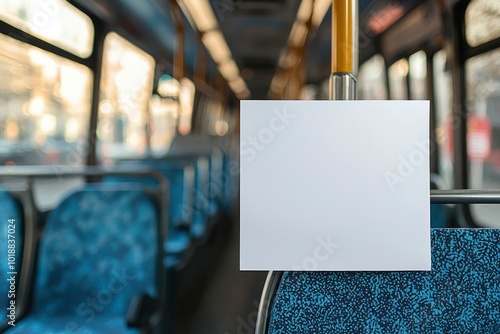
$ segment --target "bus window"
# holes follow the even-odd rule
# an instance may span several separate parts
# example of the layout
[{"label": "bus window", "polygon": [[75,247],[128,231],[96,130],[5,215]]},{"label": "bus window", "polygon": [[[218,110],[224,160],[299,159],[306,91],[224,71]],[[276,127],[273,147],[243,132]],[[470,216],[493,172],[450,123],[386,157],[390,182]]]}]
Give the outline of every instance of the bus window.
[{"label": "bus window", "polygon": [[486,43],[500,37],[500,1],[482,0],[472,0],[468,6],[465,15],[466,35],[466,39],[469,45],[473,47]]},{"label": "bus window", "polygon": [[218,136],[224,136],[228,132],[229,128],[229,122],[227,117],[227,113],[225,113],[223,105],[219,102],[211,100],[205,96],[204,109],[204,115],[203,122],[205,125],[204,131],[211,135]]},{"label": "bus window", "polygon": [[386,78],[385,65],[383,57],[380,55],[375,55],[360,66],[358,78],[360,99],[365,100],[383,100],[387,99]]},{"label": "bus window", "polygon": [[436,129],[435,137],[438,145],[439,173],[444,183],[443,186],[448,189],[452,188],[453,168],[453,134],[452,103],[452,78],[447,63],[447,54],[443,49],[434,54],[433,58],[434,80],[435,111],[436,115]]},{"label": "bus window", "polygon": [[178,80],[167,74],[164,74],[159,78],[157,91],[159,95],[153,95],[150,102],[150,132],[151,130],[150,145],[151,153],[155,156],[161,156],[168,152],[171,142],[176,134],[180,110],[179,98],[181,86]]},{"label": "bus window", "polygon": [[409,57],[409,67],[410,89],[410,98],[417,100],[423,100],[427,99],[426,81],[427,73],[427,57],[425,51],[418,51]]},{"label": "bus window", "polygon": [[[500,59],[500,48],[471,58],[466,63],[467,91],[467,103],[469,115],[467,125],[467,149],[469,172],[469,187],[479,189],[498,189],[500,185]],[[498,227],[498,218],[500,214],[500,207],[491,205],[473,205],[473,212],[479,221],[485,225]]]},{"label": "bus window", "polygon": [[190,79],[186,78],[181,78],[180,83],[179,102],[180,106],[179,121],[178,130],[181,135],[188,135],[191,131],[191,125],[196,89],[194,83]]},{"label": "bus window", "polygon": [[80,165],[85,162],[87,147],[88,124],[90,116],[91,84],[92,80],[91,71],[86,67],[0,34],[0,165],[38,165],[47,164]]},{"label": "bus window", "polygon": [[390,66],[389,71],[390,98],[393,100],[406,100],[408,97],[407,83],[407,79],[409,68],[408,61],[405,59],[401,59]]},{"label": "bus window", "polygon": [[47,0],[43,1],[25,0],[0,0],[0,19],[17,28],[23,31],[83,58],[87,57],[91,54],[93,45],[94,29],[92,22],[90,18],[64,0]]},{"label": "bus window", "polygon": [[100,86],[100,93],[98,131],[98,154],[102,164],[110,164],[116,159],[138,157],[142,156],[146,153],[147,143],[146,127],[148,106],[152,90],[153,80],[153,74],[155,63],[153,58],[115,33],[111,33],[106,36],[104,46],[102,75]]},{"label": "bus window", "polygon": [[178,116],[178,101],[154,94],[151,98],[150,105],[150,127],[151,132],[150,145],[152,155],[158,157],[166,154],[175,135]]}]

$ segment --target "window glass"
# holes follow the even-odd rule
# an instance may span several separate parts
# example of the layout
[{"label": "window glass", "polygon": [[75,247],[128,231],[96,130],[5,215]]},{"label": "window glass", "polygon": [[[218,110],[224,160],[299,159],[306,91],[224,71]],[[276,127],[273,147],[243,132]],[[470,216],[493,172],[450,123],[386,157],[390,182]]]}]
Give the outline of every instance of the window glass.
[{"label": "window glass", "polygon": [[150,122],[151,132],[150,145],[151,151],[154,156],[161,156],[166,154],[175,135],[178,116],[178,101],[165,97],[161,97],[156,94],[152,96],[150,103]]},{"label": "window glass", "polygon": [[180,104],[179,123],[178,128],[180,135],[188,135],[191,131],[191,126],[193,110],[194,101],[196,90],[194,83],[190,79],[186,78],[182,78],[180,81],[179,104]]},{"label": "window glass", "polygon": [[327,80],[324,80],[320,83],[317,98],[319,100],[328,100],[329,98],[329,79],[325,79]]},{"label": "window glass", "polygon": [[383,100],[387,99],[386,78],[385,65],[383,57],[380,55],[376,55],[361,65],[358,77],[360,99],[365,100]]},{"label": "window glass", "polygon": [[434,54],[433,58],[434,80],[435,109],[436,117],[436,130],[435,137],[437,142],[439,155],[439,173],[443,182],[443,187],[447,189],[451,189],[453,180],[453,128],[452,105],[452,79],[450,71],[448,67],[446,51],[442,50]]},{"label": "window glass", "polygon": [[100,87],[99,117],[98,128],[98,154],[103,164],[113,163],[115,159],[137,157],[145,154],[147,146],[146,127],[149,103],[151,95],[153,82],[153,74],[155,63],[153,58],[115,33],[109,33],[105,40],[104,46],[102,75]]},{"label": "window glass", "polygon": [[64,0],[0,0],[0,19],[17,28],[68,51],[83,58],[88,57],[92,51],[94,28],[90,18]]},{"label": "window glass", "polygon": [[316,100],[318,95],[318,87],[315,85],[310,84],[308,85],[304,85],[301,90],[300,95],[300,100]]},{"label": "window glass", "polygon": [[418,51],[409,57],[410,83],[410,99],[423,100],[428,99],[427,94],[426,88],[427,68],[427,57],[424,51]]},{"label": "window glass", "polygon": [[[469,115],[467,125],[467,149],[469,172],[469,187],[477,189],[500,189],[500,48],[472,58],[466,62],[467,91],[467,104]],[[494,205],[474,205],[472,209],[478,221],[485,225],[499,227],[500,206]]]},{"label": "window glass", "polygon": [[408,73],[409,69],[408,61],[405,59],[401,59],[390,66],[389,71],[389,76],[390,96],[392,100],[404,100],[408,99],[407,80]]},{"label": "window glass", "polygon": [[229,128],[229,124],[228,113],[226,113],[224,107],[220,102],[212,100],[206,97],[205,96],[204,103],[203,123],[205,126],[205,130],[208,134],[216,136],[224,136],[228,132]]},{"label": "window glass", "polygon": [[496,0],[495,1],[489,0],[472,0],[468,6],[465,14],[466,34],[466,38],[469,45],[473,47],[480,45],[500,37],[500,1]]},{"label": "window glass", "polygon": [[40,49],[2,35],[0,35],[0,165],[33,165],[50,164],[79,165],[85,162],[87,151],[88,124],[90,117],[90,108],[92,75],[88,68]]}]

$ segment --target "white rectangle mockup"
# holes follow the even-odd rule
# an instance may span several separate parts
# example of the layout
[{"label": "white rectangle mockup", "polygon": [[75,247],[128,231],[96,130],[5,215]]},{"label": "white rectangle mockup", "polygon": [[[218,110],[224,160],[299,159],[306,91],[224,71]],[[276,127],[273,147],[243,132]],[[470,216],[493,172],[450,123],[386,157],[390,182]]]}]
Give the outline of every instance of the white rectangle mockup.
[{"label": "white rectangle mockup", "polygon": [[241,101],[240,150],[240,225],[240,270],[319,271],[402,271],[431,270],[430,222],[429,139],[429,101]]}]

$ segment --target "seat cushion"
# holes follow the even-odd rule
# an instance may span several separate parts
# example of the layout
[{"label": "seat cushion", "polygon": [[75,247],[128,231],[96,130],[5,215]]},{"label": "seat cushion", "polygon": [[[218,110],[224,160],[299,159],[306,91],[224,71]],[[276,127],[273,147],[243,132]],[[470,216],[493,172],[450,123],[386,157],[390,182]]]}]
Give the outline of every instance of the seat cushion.
[{"label": "seat cushion", "polygon": [[63,315],[72,316],[88,302],[95,302],[101,315],[119,315],[124,317],[130,301],[134,295],[141,293],[156,294],[157,243],[158,239],[158,217],[153,201],[140,190],[131,190],[111,184],[104,184],[99,186],[90,186],[69,196],[49,215],[40,246],[33,310],[34,314],[41,314],[48,318]]}]

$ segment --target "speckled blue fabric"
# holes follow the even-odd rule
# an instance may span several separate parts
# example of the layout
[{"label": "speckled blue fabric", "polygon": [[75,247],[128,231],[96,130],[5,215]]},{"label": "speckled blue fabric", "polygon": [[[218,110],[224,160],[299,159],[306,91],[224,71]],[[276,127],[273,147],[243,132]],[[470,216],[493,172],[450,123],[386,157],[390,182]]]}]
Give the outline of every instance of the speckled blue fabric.
[{"label": "speckled blue fabric", "polygon": [[125,315],[132,297],[141,293],[156,294],[157,242],[157,231],[158,217],[153,201],[140,190],[127,188],[117,189],[117,184],[91,185],[72,194],[50,213],[40,244],[33,308],[27,318],[21,320],[12,332],[18,333],[60,333],[64,332],[93,333],[101,332],[118,333],[134,332],[126,328]]},{"label": "speckled blue fabric", "polygon": [[[20,203],[7,192],[0,187],[0,269],[2,273],[0,281],[0,325],[7,322],[7,308],[11,302],[8,296],[9,287],[10,285],[6,278],[6,272],[17,272],[16,278],[16,282],[19,282],[22,255],[23,241],[23,217]],[[15,239],[10,239],[15,241],[15,266],[14,270],[10,270],[8,260],[8,231],[9,219],[15,219],[15,231],[13,235]]]},{"label": "speckled blue fabric", "polygon": [[432,271],[424,272],[285,272],[280,283],[270,316],[269,333],[454,333],[500,333],[500,229],[432,229]]},{"label": "speckled blue fabric", "polygon": [[431,228],[443,228],[447,227],[446,224],[446,210],[444,205],[442,204],[431,204],[430,206],[430,210]]}]

